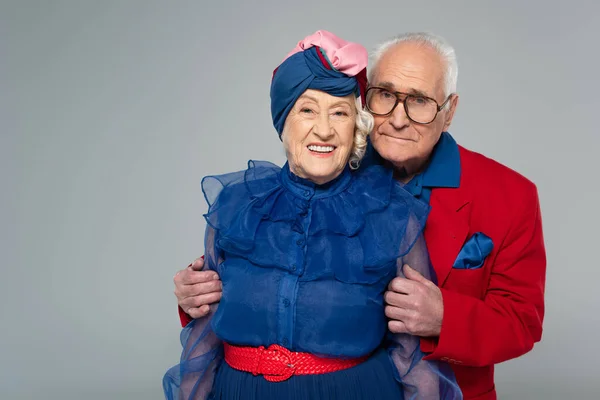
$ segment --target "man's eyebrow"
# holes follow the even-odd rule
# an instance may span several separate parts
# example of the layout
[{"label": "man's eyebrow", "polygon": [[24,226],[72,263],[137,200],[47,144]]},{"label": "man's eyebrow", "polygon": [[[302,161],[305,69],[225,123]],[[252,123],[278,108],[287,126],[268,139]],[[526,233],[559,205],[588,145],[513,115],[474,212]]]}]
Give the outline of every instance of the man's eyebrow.
[{"label": "man's eyebrow", "polygon": [[[421,90],[420,90],[412,88],[407,91],[402,91],[401,93],[411,94],[414,95],[424,97],[433,98],[429,94]],[[381,87],[390,91],[395,92],[396,92],[396,88],[394,84],[390,82],[386,81],[382,81],[384,82],[380,82],[375,86]]]},{"label": "man's eyebrow", "polygon": [[395,91],[395,86],[393,83],[386,81],[382,81],[384,82],[380,82],[375,86],[381,87],[387,89],[391,91]]},{"label": "man's eyebrow", "polygon": [[421,90],[417,90],[417,89],[412,88],[407,92],[410,94],[423,97],[427,97],[429,98],[433,96],[431,96],[425,92]]}]

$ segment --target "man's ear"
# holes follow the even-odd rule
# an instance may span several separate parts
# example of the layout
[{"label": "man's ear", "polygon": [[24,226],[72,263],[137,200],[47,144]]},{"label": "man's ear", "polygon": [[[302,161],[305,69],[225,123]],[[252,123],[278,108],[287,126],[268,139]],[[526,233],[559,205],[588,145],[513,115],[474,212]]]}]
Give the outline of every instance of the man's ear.
[{"label": "man's ear", "polygon": [[455,93],[450,100],[450,104],[449,109],[446,114],[446,116],[444,124],[443,131],[447,131],[450,126],[454,116],[454,114],[459,103],[459,96]]}]

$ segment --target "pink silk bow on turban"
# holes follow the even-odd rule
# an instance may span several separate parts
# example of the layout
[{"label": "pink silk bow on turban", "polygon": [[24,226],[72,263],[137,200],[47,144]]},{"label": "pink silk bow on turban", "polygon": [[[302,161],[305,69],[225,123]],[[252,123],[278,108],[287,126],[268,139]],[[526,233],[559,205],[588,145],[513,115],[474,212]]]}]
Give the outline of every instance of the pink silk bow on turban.
[{"label": "pink silk bow on turban", "polygon": [[293,50],[286,56],[284,60],[294,54],[305,50],[315,46],[319,47],[326,53],[328,60],[334,69],[349,76],[355,76],[368,66],[368,54],[365,48],[359,44],[346,41],[327,31],[320,30],[301,40]]}]

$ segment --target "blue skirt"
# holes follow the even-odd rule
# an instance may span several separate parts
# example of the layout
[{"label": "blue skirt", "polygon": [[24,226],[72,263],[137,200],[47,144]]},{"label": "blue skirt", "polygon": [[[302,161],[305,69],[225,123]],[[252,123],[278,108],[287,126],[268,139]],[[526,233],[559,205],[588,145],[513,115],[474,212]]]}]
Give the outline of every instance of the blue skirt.
[{"label": "blue skirt", "polygon": [[226,362],[222,362],[216,375],[212,391],[208,398],[212,400],[285,400],[326,399],[363,400],[385,399],[404,400],[400,384],[395,380],[393,363],[385,350],[381,349],[366,361],[352,368],[332,373],[317,375],[296,375],[285,381],[276,383],[267,381],[261,375],[257,376],[231,368]]}]

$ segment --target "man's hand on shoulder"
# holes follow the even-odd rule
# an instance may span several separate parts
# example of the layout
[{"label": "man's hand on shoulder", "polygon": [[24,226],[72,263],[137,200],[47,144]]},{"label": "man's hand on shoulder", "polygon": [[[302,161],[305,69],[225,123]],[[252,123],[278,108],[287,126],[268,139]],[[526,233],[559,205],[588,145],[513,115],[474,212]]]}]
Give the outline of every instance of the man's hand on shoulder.
[{"label": "man's hand on shoulder", "polygon": [[392,280],[384,297],[386,303],[385,314],[390,320],[388,324],[391,333],[406,333],[423,337],[439,336],[443,317],[443,298],[440,289],[432,282],[424,277],[420,273],[405,264],[404,269],[405,278],[399,277]]},{"label": "man's hand on shoulder", "polygon": [[202,258],[198,258],[186,268],[177,272],[173,279],[175,286],[175,293],[179,305],[183,311],[193,318],[199,318],[207,315],[210,309],[210,305],[220,301],[222,293],[222,284],[216,271],[203,271],[204,261]]}]

